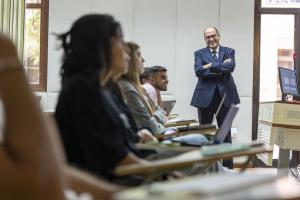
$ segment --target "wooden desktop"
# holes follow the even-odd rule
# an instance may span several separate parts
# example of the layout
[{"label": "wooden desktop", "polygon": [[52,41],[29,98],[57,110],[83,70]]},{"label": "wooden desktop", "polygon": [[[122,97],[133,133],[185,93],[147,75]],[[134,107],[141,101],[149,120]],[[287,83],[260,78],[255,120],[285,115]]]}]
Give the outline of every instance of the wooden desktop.
[{"label": "wooden desktop", "polygon": [[117,167],[115,170],[115,174],[119,176],[123,176],[137,174],[141,174],[145,175],[162,171],[168,171],[184,169],[189,168],[193,166],[198,163],[205,163],[209,166],[216,161],[223,159],[236,157],[241,156],[247,156],[250,158],[260,153],[268,153],[272,152],[272,147],[255,146],[248,149],[238,150],[231,152],[218,153],[217,155],[204,156],[200,148],[171,158],[159,160],[141,164],[135,164]]}]

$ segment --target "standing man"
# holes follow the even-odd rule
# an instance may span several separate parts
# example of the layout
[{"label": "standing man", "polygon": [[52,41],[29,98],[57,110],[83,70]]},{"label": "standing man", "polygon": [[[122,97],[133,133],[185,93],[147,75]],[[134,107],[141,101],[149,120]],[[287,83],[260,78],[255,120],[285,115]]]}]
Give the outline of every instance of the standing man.
[{"label": "standing man", "polygon": [[[214,27],[207,27],[204,32],[204,37],[207,47],[196,51],[194,55],[195,57],[195,62],[194,67],[195,73],[198,78],[198,81],[192,98],[191,105],[198,108],[199,123],[204,124],[211,123],[221,101],[224,95],[226,94],[223,104],[217,116],[217,125],[220,127],[227,113],[231,104],[239,104],[240,102],[235,83],[231,74],[234,70],[235,66],[235,51],[233,49],[219,45],[220,38],[219,31]],[[223,165],[231,170],[233,167],[233,163],[232,159],[223,161]],[[226,143],[232,143],[230,131],[225,140]]]}]

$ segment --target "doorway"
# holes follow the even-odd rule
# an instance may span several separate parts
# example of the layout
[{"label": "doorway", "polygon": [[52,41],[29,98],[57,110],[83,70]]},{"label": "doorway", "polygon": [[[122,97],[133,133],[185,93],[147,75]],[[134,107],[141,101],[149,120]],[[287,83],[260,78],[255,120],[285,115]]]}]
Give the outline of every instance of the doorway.
[{"label": "doorway", "polygon": [[286,0],[282,1],[278,0],[255,0],[255,12],[254,43],[253,79],[253,101],[252,124],[252,138],[253,140],[257,139],[258,114],[260,102],[273,101],[280,100],[281,94],[278,77],[278,67],[283,67],[297,70],[297,78],[300,80],[300,30],[300,1],[292,0]]},{"label": "doorway", "polygon": [[[253,79],[253,98],[252,131],[252,139],[257,140],[258,119],[259,103],[269,101],[281,100],[281,91],[279,86],[278,73],[278,67],[283,67],[297,70],[297,77],[300,81],[300,0],[255,0],[255,12],[254,43]],[[299,157],[296,153],[292,156],[296,158],[298,164],[300,160]]]}]

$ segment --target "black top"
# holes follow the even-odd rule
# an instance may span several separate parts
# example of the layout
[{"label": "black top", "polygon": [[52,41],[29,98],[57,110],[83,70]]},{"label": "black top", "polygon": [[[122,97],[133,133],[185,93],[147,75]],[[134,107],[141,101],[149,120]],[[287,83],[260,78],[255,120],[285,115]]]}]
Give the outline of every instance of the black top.
[{"label": "black top", "polygon": [[110,89],[101,89],[97,78],[86,75],[77,75],[64,82],[59,98],[55,115],[66,152],[67,156],[69,162],[77,167],[85,169],[99,176],[112,180],[113,178],[112,172],[117,163],[125,157],[129,151],[135,151],[127,132],[129,127],[126,115],[121,112],[115,101]]},{"label": "black top", "polygon": [[111,82],[108,85],[108,86],[111,91],[112,97],[114,101],[118,107],[126,116],[128,118],[129,126],[127,129],[127,134],[128,132],[129,137],[133,143],[138,143],[139,139],[140,139],[137,133],[139,130],[132,114],[130,110],[125,102],[120,88],[117,83]]}]

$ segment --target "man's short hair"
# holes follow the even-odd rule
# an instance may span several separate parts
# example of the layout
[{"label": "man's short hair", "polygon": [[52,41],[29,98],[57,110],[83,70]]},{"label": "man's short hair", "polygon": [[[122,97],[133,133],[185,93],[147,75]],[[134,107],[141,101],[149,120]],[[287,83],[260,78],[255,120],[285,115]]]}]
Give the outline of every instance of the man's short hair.
[{"label": "man's short hair", "polygon": [[219,34],[220,36],[219,31],[216,27],[210,26],[206,28],[205,28],[204,32],[204,36],[205,38],[205,33],[207,29],[211,28],[215,29],[215,30],[218,36]]},{"label": "man's short hair", "polygon": [[159,66],[152,66],[149,71],[149,75],[150,77],[155,74],[159,72],[167,72],[167,69],[165,67]]}]

